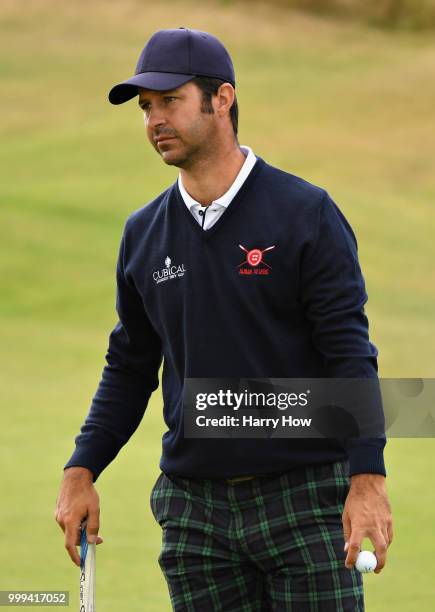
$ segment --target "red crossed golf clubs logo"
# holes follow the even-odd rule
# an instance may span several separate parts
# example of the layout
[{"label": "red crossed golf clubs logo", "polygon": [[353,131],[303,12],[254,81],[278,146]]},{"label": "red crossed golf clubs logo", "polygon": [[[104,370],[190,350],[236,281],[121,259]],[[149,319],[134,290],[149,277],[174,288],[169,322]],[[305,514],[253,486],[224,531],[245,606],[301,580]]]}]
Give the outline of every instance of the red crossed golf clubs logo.
[{"label": "red crossed golf clubs logo", "polygon": [[239,244],[240,249],[242,249],[246,254],[246,259],[240,264],[236,267],[239,267],[247,263],[252,266],[255,267],[261,263],[271,269],[271,268],[263,259],[263,254],[275,248],[275,245],[274,245],[262,250],[258,249],[254,249],[250,250],[246,249],[243,245]]}]

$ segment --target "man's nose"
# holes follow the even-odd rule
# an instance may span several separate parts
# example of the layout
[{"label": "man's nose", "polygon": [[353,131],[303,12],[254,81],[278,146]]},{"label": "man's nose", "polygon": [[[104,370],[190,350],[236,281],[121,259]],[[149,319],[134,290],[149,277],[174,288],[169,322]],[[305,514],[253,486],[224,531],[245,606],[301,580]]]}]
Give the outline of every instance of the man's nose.
[{"label": "man's nose", "polygon": [[149,129],[153,129],[160,125],[164,125],[166,121],[163,110],[161,108],[154,106],[149,112],[147,118],[147,125]]}]

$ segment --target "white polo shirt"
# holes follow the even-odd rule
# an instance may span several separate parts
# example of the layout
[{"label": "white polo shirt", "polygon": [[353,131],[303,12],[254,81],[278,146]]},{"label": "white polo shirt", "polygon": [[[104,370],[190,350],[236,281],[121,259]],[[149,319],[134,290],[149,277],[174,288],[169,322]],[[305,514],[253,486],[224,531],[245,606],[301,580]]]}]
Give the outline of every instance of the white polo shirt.
[{"label": "white polo shirt", "polygon": [[256,162],[256,157],[251,148],[247,146],[240,145],[240,148],[246,159],[244,163],[230,188],[221,196],[215,200],[208,206],[204,206],[191,197],[184,187],[181,178],[181,173],[178,177],[178,186],[182,197],[186,205],[194,217],[205,231],[211,227],[219,218],[223,213],[237,193],[243,184]]}]

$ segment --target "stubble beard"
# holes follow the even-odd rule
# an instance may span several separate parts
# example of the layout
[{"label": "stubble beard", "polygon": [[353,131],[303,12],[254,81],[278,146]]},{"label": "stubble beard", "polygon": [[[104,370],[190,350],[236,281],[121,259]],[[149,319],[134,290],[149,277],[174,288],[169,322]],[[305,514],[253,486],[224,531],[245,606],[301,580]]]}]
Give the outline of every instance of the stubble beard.
[{"label": "stubble beard", "polygon": [[179,168],[188,169],[194,165],[201,152],[201,145],[186,145],[180,140],[177,141],[182,144],[182,151],[176,152],[168,151],[172,154],[166,158],[164,156],[161,152],[159,152],[162,158],[166,165],[178,167]]},{"label": "stubble beard", "polygon": [[192,126],[188,137],[194,142],[188,143],[178,136],[176,148],[180,147],[180,151],[172,151],[169,149],[170,154],[166,160],[159,150],[159,152],[163,160],[167,165],[174,166],[187,170],[192,168],[203,160],[209,157],[213,148],[215,140],[215,132],[212,125],[204,126],[204,114],[210,114],[206,113],[199,115],[197,122]]}]

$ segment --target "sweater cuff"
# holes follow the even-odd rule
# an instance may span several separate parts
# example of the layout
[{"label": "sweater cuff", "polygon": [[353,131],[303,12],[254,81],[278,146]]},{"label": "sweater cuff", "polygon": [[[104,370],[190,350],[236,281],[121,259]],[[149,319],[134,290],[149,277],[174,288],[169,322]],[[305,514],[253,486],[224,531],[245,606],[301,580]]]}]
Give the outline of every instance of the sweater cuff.
[{"label": "sweater cuff", "polygon": [[107,445],[93,441],[92,446],[93,447],[77,445],[75,450],[67,463],[64,467],[64,470],[70,467],[83,467],[89,469],[93,474],[93,482],[96,481],[101,473],[113,459],[115,457],[109,456]]},{"label": "sweater cuff", "polygon": [[382,474],[380,475],[386,476],[383,452],[385,441],[379,440],[382,445],[378,445],[360,440],[356,442],[348,441],[347,448],[347,453],[349,461],[349,476],[365,473]]}]

